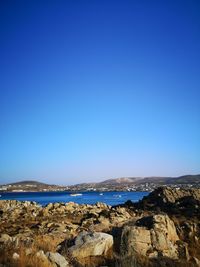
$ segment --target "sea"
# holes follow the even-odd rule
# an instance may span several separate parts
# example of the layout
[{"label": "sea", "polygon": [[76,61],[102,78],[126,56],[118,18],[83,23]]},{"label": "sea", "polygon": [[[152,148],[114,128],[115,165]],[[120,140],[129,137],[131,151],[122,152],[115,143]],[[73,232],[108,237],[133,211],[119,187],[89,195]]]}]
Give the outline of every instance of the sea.
[{"label": "sea", "polygon": [[74,202],[80,204],[94,204],[98,202],[102,202],[112,206],[124,203],[129,200],[134,201],[132,202],[137,202],[150,193],[148,192],[121,192],[117,191],[103,192],[78,192],[77,194],[73,192],[67,192],[61,191],[63,192],[12,192],[0,193],[0,200],[11,200],[30,201],[34,201],[38,203],[43,206],[47,205],[49,203],[61,202],[65,203],[70,202]]}]

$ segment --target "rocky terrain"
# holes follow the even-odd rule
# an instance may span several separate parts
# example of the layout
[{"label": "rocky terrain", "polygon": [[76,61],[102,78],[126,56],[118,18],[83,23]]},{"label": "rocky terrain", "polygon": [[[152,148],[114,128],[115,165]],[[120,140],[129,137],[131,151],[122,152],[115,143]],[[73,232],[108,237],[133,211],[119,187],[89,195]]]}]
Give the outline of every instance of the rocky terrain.
[{"label": "rocky terrain", "polygon": [[0,267],[14,266],[21,267],[56,267],[74,266],[80,267],[105,266],[128,267],[138,267],[149,266],[153,267],[172,266],[182,267],[191,266],[196,267],[200,266],[200,189],[193,189],[187,190],[160,187],[136,204],[129,201],[124,204],[113,207],[100,203],[93,205],[79,205],[73,202],[49,204],[43,207],[34,202],[23,202],[12,200],[0,200]]}]

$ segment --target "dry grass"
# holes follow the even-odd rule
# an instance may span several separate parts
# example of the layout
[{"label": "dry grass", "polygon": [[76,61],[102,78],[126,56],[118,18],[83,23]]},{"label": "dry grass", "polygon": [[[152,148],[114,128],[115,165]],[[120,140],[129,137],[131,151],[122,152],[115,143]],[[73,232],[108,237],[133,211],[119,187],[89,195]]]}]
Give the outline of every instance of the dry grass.
[{"label": "dry grass", "polygon": [[91,267],[104,266],[115,267],[113,259],[113,252],[112,248],[107,251],[106,255],[96,256],[92,256],[84,258],[82,258],[79,262],[79,260],[75,258],[71,258],[71,262],[73,267]]},{"label": "dry grass", "polygon": [[149,267],[153,267],[148,257],[139,256],[139,255],[120,256],[115,254],[115,261],[114,266],[117,267]]},{"label": "dry grass", "polygon": [[[11,266],[20,267],[52,267],[52,265],[48,260],[44,259],[42,259],[34,255],[35,254],[26,255],[24,248],[21,248],[20,252],[19,250],[19,256],[20,254],[19,260],[13,260]],[[14,262],[14,266],[13,264]]]},{"label": "dry grass", "polygon": [[34,247],[38,250],[43,250],[44,252],[51,251],[51,252],[55,252],[58,245],[60,243],[64,240],[62,239],[56,238],[53,236],[47,235],[39,236],[41,235],[34,237]]},{"label": "dry grass", "polygon": [[[59,239],[55,239],[53,236],[49,236],[45,235],[47,236],[36,236],[32,244],[28,246],[27,246],[22,242],[19,244],[17,248],[12,244],[10,244],[3,248],[0,248],[0,263],[5,264],[9,267],[52,267],[52,266],[49,261],[44,258],[37,257],[36,254],[39,250],[43,250],[45,252],[44,253],[48,251],[55,252],[57,246],[60,241]],[[13,258],[13,253],[17,253],[19,255],[19,259],[15,260]],[[27,254],[27,250],[31,251]]]},{"label": "dry grass", "polygon": [[139,255],[135,255],[125,256],[124,257],[115,255],[115,260],[113,265],[111,266],[118,267],[188,267],[188,266],[192,267],[196,267],[197,265],[192,261],[180,260],[176,260],[165,257],[152,259],[150,258]]},{"label": "dry grass", "polygon": [[[28,255],[27,256],[26,251],[27,247],[20,245],[21,246],[17,249],[12,246],[8,246],[5,248],[0,250],[0,263],[5,264],[9,267],[52,267],[48,260],[39,258],[35,255],[36,251],[35,248],[30,248],[32,249],[32,253]],[[17,253],[19,255],[19,259],[13,259],[13,253]]]}]

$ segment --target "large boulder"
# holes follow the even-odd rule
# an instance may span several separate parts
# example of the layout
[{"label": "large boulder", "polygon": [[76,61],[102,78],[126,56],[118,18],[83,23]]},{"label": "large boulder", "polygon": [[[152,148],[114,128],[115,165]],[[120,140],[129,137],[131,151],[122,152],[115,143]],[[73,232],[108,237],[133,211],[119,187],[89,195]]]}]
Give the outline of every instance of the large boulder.
[{"label": "large boulder", "polygon": [[166,237],[165,239],[175,243],[175,242],[179,240],[174,223],[168,216],[169,215],[155,215],[153,216],[152,217],[153,229],[155,233],[159,235],[158,233],[162,233]]},{"label": "large boulder", "polygon": [[130,254],[135,253],[140,254],[144,256],[148,253],[147,252],[151,247],[151,236],[150,231],[144,228],[145,227],[126,226],[123,230],[122,234],[122,238],[121,249],[122,254]]},{"label": "large boulder", "polygon": [[166,256],[172,258],[178,258],[178,248],[176,243],[179,239],[173,221],[166,215],[156,215],[152,216],[141,218],[134,226],[125,226],[122,232],[121,247],[121,251],[122,255],[129,255],[138,254],[143,256],[156,257],[159,255]]},{"label": "large boulder", "polygon": [[113,244],[113,239],[112,235],[100,232],[84,232],[86,231],[82,232],[76,237],[74,246],[70,247],[69,250],[70,254],[74,257],[78,259],[85,258],[93,256],[97,256],[106,255],[108,251],[112,248]]}]

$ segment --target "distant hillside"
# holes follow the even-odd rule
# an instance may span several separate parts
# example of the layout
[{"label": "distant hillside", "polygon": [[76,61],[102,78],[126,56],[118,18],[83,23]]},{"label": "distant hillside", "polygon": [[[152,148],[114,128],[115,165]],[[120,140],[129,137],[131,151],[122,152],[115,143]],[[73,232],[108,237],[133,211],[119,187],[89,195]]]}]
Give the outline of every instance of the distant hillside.
[{"label": "distant hillside", "polygon": [[90,190],[93,188],[100,190],[104,188],[104,187],[110,190],[120,189],[121,190],[126,187],[132,185],[138,187],[143,186],[150,186],[150,188],[155,185],[179,185],[189,184],[193,185],[200,184],[200,174],[196,175],[187,175],[176,177],[146,177],[142,178],[136,177],[125,177],[113,179],[109,179],[101,182],[93,183],[86,183],[78,184],[70,186],[65,186],[51,185],[31,180],[27,180],[13,183],[9,183],[7,186],[9,191],[15,191],[19,190],[28,191],[40,191],[75,190]]},{"label": "distant hillside", "polygon": [[10,184],[3,185],[3,188],[7,188],[2,190],[17,192],[21,192],[34,191],[34,192],[41,191],[55,191],[62,190],[62,191],[66,189],[67,188],[62,186],[56,185],[52,185],[36,181],[30,180],[24,180],[26,181],[21,181],[13,183],[8,183]]},{"label": "distant hillside", "polygon": [[125,177],[123,178],[109,179],[99,183],[100,184],[107,184],[107,185],[111,184],[115,185],[113,184],[130,184],[134,183],[139,179],[141,178],[139,178]]},{"label": "distant hillside", "polygon": [[136,185],[147,183],[153,183],[161,185],[166,184],[193,184],[200,183],[200,174],[196,175],[186,175],[178,177],[147,177],[143,178],[135,177],[119,178],[106,180],[102,182],[98,183],[99,184],[104,185],[102,184],[109,185],[130,184],[138,184]]},{"label": "distant hillside", "polygon": [[199,174],[197,175],[186,175],[178,177],[148,177],[140,180],[139,183],[156,183],[161,185],[164,184],[193,184],[200,183],[200,176]]},{"label": "distant hillside", "polygon": [[23,185],[21,186],[27,185],[31,185],[44,186],[49,185],[41,182],[30,180],[25,180],[23,181],[16,182],[12,183],[10,183],[8,184],[14,186],[18,186]]},{"label": "distant hillside", "polygon": [[200,183],[200,174],[196,175],[186,175],[175,178],[172,178],[168,180],[168,183],[183,184],[190,184],[188,183],[195,184]]},{"label": "distant hillside", "polygon": [[175,179],[177,178],[167,177],[158,177],[154,176],[156,177],[146,177],[141,179],[136,182],[136,184],[152,183],[163,185],[161,184],[168,184],[168,181],[170,181],[170,179]]}]

